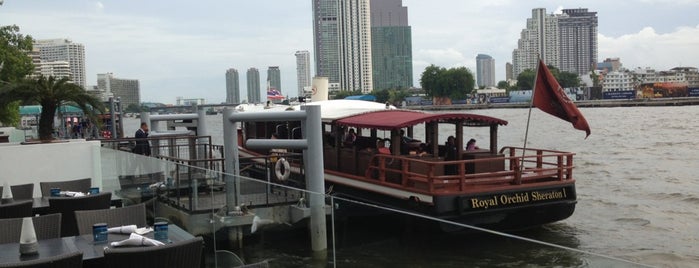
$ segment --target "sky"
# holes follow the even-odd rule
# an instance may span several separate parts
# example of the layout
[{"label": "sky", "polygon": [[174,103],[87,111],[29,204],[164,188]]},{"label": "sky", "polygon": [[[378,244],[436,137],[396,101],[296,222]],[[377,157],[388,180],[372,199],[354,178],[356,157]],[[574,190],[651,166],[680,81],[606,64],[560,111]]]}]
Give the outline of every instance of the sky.
[{"label": "sky", "polygon": [[[37,39],[66,38],[85,45],[87,85],[97,85],[97,73],[113,73],[116,78],[139,79],[142,102],[175,103],[176,97],[206,99],[207,104],[225,102],[225,71],[230,68],[238,69],[240,78],[241,99],[246,99],[246,70],[252,67],[259,68],[263,88],[268,66],[280,66],[282,78],[282,94],[292,97],[297,95],[295,51],[309,50],[313,66],[312,0],[228,1],[201,0],[197,1],[87,0],[5,0],[0,9],[0,25],[18,25],[21,33]],[[496,81],[505,80],[505,62],[511,62],[512,52],[533,8],[546,8],[548,14],[567,8],[585,8],[598,14],[598,61],[617,56],[627,69],[650,67],[660,71],[679,66],[699,67],[699,0],[628,0],[620,1],[596,0],[544,1],[498,0],[476,1],[450,0],[403,0],[403,5],[408,7],[409,24],[412,28],[413,69],[414,85],[419,87],[419,75],[430,64],[448,68],[464,66],[475,72],[475,58],[477,54],[489,54],[496,60]]]}]

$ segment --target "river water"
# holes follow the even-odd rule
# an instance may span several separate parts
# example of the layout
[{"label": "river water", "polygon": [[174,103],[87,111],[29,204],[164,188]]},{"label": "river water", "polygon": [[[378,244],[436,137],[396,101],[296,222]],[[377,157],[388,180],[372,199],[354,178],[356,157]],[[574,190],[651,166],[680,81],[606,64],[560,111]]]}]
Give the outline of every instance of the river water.
[{"label": "river water", "polygon": [[[699,121],[699,106],[678,107],[629,107],[580,109],[590,124],[592,135],[585,140],[584,132],[573,129],[571,124],[534,109],[531,115],[527,147],[576,152],[575,158],[578,201],[575,213],[566,220],[530,230],[512,233],[520,236],[651,266],[670,267],[699,267],[699,152]],[[403,228],[388,228],[369,218],[336,224],[336,263],[338,267],[550,267],[613,267],[634,265],[580,253],[489,234],[458,235],[410,231]],[[247,241],[248,245],[242,255],[251,260],[271,259],[275,267],[318,267],[309,258],[307,233],[289,232],[282,235],[258,235]],[[528,109],[490,109],[462,111],[469,113],[483,114],[507,120],[509,124],[499,128],[499,146],[523,146]],[[215,144],[222,144],[221,115],[207,116],[207,124]],[[464,133],[477,139],[480,147],[487,147],[486,132]],[[138,125],[137,119],[126,119],[125,133],[134,133]]]}]

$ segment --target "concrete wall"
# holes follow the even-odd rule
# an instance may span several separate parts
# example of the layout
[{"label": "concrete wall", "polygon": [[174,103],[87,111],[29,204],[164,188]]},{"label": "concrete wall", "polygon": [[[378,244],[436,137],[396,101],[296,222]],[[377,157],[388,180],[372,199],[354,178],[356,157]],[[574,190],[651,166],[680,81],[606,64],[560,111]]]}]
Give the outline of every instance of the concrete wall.
[{"label": "concrete wall", "polygon": [[9,185],[35,183],[34,192],[35,197],[41,196],[39,182],[46,181],[58,181],[85,178],[92,178],[92,185],[102,188],[102,173],[99,141],[87,141],[79,139],[75,139],[68,142],[23,145],[16,143],[10,143],[0,144],[0,185],[7,181]]}]

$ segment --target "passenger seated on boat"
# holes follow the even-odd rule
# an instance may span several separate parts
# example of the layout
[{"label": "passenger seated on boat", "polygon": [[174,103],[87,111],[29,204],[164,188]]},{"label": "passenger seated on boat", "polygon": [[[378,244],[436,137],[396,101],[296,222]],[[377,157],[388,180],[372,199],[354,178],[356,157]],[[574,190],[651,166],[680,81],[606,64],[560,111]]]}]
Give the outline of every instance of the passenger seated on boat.
[{"label": "passenger seated on boat", "polygon": [[401,129],[400,131],[401,141],[401,154],[408,154],[411,152],[409,151],[417,150],[421,141],[408,136],[405,134],[405,130]]},{"label": "passenger seated on boat", "polygon": [[345,136],[343,142],[344,147],[352,147],[357,138],[357,137],[356,133],[354,129],[349,129],[349,131]]},{"label": "passenger seated on boat", "polygon": [[[445,153],[444,160],[446,161],[450,161],[457,160],[457,150],[455,142],[455,137],[453,136],[449,136],[446,143],[445,144]],[[445,174],[448,175],[453,175],[457,174],[457,165],[445,165]]]},{"label": "passenger seated on boat", "polygon": [[389,139],[378,139],[377,142],[377,150],[379,154],[386,154],[390,155],[391,153],[390,149],[386,147],[386,141]]},{"label": "passenger seated on boat", "polygon": [[417,149],[418,150],[410,151],[409,154],[411,155],[420,156],[424,156],[428,155],[427,150],[427,146],[425,143],[421,143]]},{"label": "passenger seated on boat", "polygon": [[472,138],[467,143],[466,150],[468,151],[472,151],[480,149],[478,148],[480,147],[476,146],[476,140]]}]

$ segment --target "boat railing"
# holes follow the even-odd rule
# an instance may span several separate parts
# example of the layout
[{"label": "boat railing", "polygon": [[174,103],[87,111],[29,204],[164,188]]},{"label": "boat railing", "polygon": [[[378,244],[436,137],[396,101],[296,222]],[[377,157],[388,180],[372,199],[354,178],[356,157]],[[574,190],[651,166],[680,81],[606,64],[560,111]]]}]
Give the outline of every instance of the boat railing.
[{"label": "boat railing", "polygon": [[439,157],[404,156],[377,154],[372,157],[368,165],[364,179],[371,182],[393,187],[397,187],[413,191],[431,194],[448,194],[471,191],[480,186],[489,185],[512,185],[542,183],[556,181],[573,180],[573,153],[551,150],[511,147],[505,147],[497,154],[489,154],[473,159],[446,161]]}]

